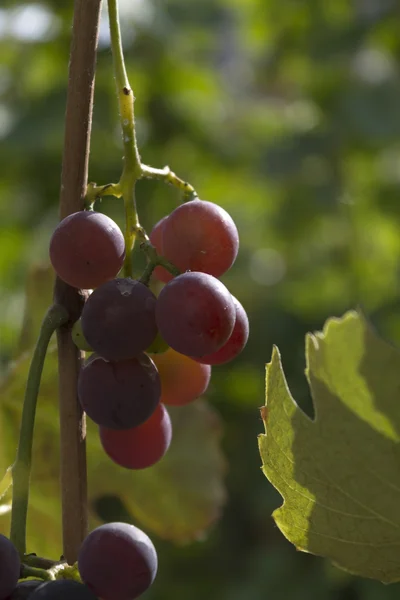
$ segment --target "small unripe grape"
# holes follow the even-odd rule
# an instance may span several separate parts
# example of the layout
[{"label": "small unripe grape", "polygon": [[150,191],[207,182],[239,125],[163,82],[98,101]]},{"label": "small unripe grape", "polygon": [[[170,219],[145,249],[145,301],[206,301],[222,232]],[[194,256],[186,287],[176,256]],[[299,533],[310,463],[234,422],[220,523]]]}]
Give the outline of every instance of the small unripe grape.
[{"label": "small unripe grape", "polygon": [[75,322],[72,328],[71,334],[73,341],[77,347],[79,349],[83,351],[92,352],[93,350],[87,341],[83,333],[82,328],[82,323],[80,318],[79,320]]},{"label": "small unripe grape", "polygon": [[168,350],[169,346],[168,345],[162,337],[160,333],[158,332],[156,337],[155,339],[150,346],[146,349],[146,353],[149,354],[160,354],[164,353]]}]

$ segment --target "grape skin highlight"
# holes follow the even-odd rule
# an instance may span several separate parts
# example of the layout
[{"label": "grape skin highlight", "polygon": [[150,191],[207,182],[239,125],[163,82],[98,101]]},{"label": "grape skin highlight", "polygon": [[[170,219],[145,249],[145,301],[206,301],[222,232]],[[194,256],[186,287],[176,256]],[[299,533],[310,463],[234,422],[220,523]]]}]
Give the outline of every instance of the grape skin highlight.
[{"label": "grape skin highlight", "polygon": [[91,532],[84,541],[81,547],[78,558],[78,568],[82,579],[89,588],[102,600],[134,600],[148,589],[155,579],[158,563],[156,551],[153,544],[147,535],[135,526],[124,523],[110,523],[101,526]]},{"label": "grape skin highlight", "polygon": [[17,585],[20,574],[21,564],[19,554],[13,543],[8,538],[1,534],[0,535],[0,600],[5,600],[14,590]]},{"label": "grape skin highlight", "polygon": [[236,298],[232,296],[236,311],[236,318],[233,331],[230,337],[224,345],[219,350],[214,353],[193,359],[205,365],[217,365],[229,362],[238,356],[245,346],[247,342],[249,334],[249,322],[246,312],[243,307]]},{"label": "grape skin highlight", "polygon": [[162,225],[162,242],[161,246],[162,254],[166,258],[182,271],[200,271],[219,277],[231,267],[237,257],[239,246],[239,237],[237,228],[232,218],[222,207],[210,202],[197,199],[185,203],[176,208],[168,217]]},{"label": "grape skin highlight", "polygon": [[226,342],[232,333],[235,321],[235,309],[231,294],[223,284],[213,276],[198,272],[190,272],[177,276],[163,288],[157,300],[156,311],[156,319],[159,330],[163,338],[171,348],[182,354],[198,357],[215,352]]},{"label": "grape skin highlight", "polygon": [[29,600],[98,600],[94,593],[85,585],[72,580],[58,580],[56,581],[51,581],[43,583],[33,591],[33,593],[29,596]]},{"label": "grape skin highlight", "polygon": [[143,353],[129,360],[116,362],[108,361],[96,354],[92,355],[86,362],[79,374],[78,383],[78,395],[82,408],[96,424],[113,429],[128,429],[140,425],[150,417],[159,403],[161,394],[161,384],[157,370],[152,360]]},{"label": "grape skin highlight", "polygon": [[117,464],[128,469],[143,469],[151,466],[158,462],[166,453],[169,447],[172,437],[172,427],[170,418],[168,412],[162,404],[159,404],[154,412],[149,419],[142,424],[131,429],[120,431],[99,427],[99,433],[102,446],[107,455]]},{"label": "grape skin highlight", "polygon": [[119,278],[104,284],[93,292],[88,299],[82,311],[81,322],[83,334],[88,344],[100,355],[109,360],[117,361],[132,358],[148,348],[156,338],[157,330],[155,315],[156,297],[147,286],[138,281],[127,278]]},{"label": "grape skin highlight", "polygon": [[211,376],[211,367],[205,364],[201,364],[190,358],[171,349],[163,354],[153,356],[153,360],[158,370],[161,381],[161,402],[173,406],[183,406],[193,401],[203,394],[207,391]]},{"label": "grape skin highlight", "polygon": [[65,282],[75,288],[88,289],[95,288],[116,276],[121,268],[125,257],[125,243],[123,235],[119,227],[114,221],[104,214],[92,211],[81,211],[68,216],[62,220],[56,228],[51,238],[49,251],[51,263],[58,276]]}]

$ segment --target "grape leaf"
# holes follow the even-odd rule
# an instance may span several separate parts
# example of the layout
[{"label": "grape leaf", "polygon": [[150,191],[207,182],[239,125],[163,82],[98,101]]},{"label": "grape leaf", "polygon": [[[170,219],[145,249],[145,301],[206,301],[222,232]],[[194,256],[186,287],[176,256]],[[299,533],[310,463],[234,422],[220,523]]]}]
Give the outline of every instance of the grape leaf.
[{"label": "grape leaf", "polygon": [[[92,528],[101,522],[95,509],[96,499],[105,494],[120,497],[127,509],[132,521],[168,540],[182,542],[196,539],[202,535],[218,516],[225,500],[224,476],[225,465],[220,446],[221,423],[217,413],[204,401],[198,401],[189,406],[170,410],[173,427],[173,440],[167,454],[159,464],[145,471],[135,472],[118,467],[106,456],[99,443],[96,426],[89,422],[87,439],[90,519]],[[59,483],[59,433],[57,357],[55,342],[52,342],[45,363],[39,396],[35,429],[28,523],[28,551],[58,559],[61,552],[61,517]],[[31,357],[31,351],[26,351],[10,366],[8,375],[0,388],[0,472],[4,472],[15,459],[24,390]],[[42,269],[35,285],[35,277],[29,279],[27,310],[34,310],[43,314],[27,314],[20,346],[25,349],[29,341],[34,340],[31,328],[37,328],[51,299],[43,293],[46,278]],[[0,533],[9,534],[9,515],[0,515]],[[38,300],[38,295],[42,297],[42,304]]]},{"label": "grape leaf", "polygon": [[285,379],[278,350],[274,348],[271,362],[267,365],[266,404],[261,410],[266,433],[259,436],[259,447],[265,474],[284,499],[283,505],[274,512],[273,516],[282,533],[299,550],[328,557],[338,566],[355,574],[388,583],[400,580],[400,367],[400,352],[378,337],[359,313],[350,312],[340,319],[329,319],[322,333],[308,334],[306,338],[306,373],[314,403],[315,419],[311,419],[302,411],[292,398]]},{"label": "grape leaf", "polygon": [[117,466],[105,456],[100,444],[97,431],[89,431],[88,440],[89,474],[89,488],[95,490],[97,496],[118,493],[125,506],[138,521],[161,537],[182,543],[203,537],[205,531],[218,517],[225,498],[225,492],[221,479],[225,469],[225,463],[219,447],[221,428],[220,420],[215,411],[204,401],[198,401],[184,407],[168,408],[171,418],[173,430],[173,439],[167,454],[162,460],[151,468],[139,471],[128,471]]}]

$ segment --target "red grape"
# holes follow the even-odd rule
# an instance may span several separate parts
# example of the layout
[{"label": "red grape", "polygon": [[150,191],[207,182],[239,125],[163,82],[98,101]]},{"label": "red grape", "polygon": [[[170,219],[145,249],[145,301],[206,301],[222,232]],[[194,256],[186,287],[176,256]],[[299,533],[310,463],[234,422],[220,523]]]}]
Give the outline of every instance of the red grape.
[{"label": "red grape", "polygon": [[233,330],[235,319],[235,309],[231,294],[223,284],[213,276],[198,272],[189,272],[178,276],[171,280],[161,291],[156,303],[156,319],[159,330],[164,340],[174,349],[182,354],[199,357],[217,351],[229,338]]},{"label": "red grape", "polygon": [[21,566],[19,554],[13,543],[8,538],[1,534],[0,535],[0,600],[4,600],[13,592],[17,585],[20,574],[20,570]]},{"label": "red grape", "polygon": [[[163,248],[162,237],[164,225],[168,217],[166,216],[156,223],[151,232],[149,238],[152,245],[156,248],[157,252],[160,256],[163,256]],[[159,266],[153,270],[153,276],[158,280],[164,283],[166,283],[172,279],[174,276],[163,267]]]},{"label": "red grape", "polygon": [[226,363],[234,359],[244,348],[247,342],[249,334],[249,322],[246,312],[243,307],[236,298],[232,296],[236,311],[236,319],[233,331],[229,339],[220,349],[213,353],[199,358],[196,357],[193,359],[205,365],[214,365]]},{"label": "red grape", "polygon": [[162,404],[159,404],[151,417],[142,424],[131,429],[119,431],[102,427],[99,428],[100,439],[103,447],[106,453],[116,464],[129,469],[143,469],[152,466],[162,458],[168,450],[172,436],[172,430],[171,421],[168,412]]},{"label": "red grape", "polygon": [[82,312],[81,323],[84,336],[88,344],[99,354],[109,360],[124,360],[135,356],[150,346],[156,337],[157,331],[155,316],[156,297],[147,286],[136,280],[120,278],[107,282],[95,290],[88,299]]},{"label": "red grape", "polygon": [[73,287],[85,289],[95,288],[116,276],[123,265],[125,254],[125,244],[123,235],[119,227],[114,221],[104,214],[91,211],[81,211],[68,216],[59,223],[52,236],[50,243],[50,260],[58,276],[65,282]]},{"label": "red grape", "polygon": [[97,600],[97,598],[93,592],[87,586],[72,580],[68,580],[64,579],[64,580],[51,581],[45,582],[38,586],[29,596],[29,600]]},{"label": "red grape", "polygon": [[158,370],[161,381],[161,402],[170,405],[181,406],[190,403],[203,394],[204,394],[209,384],[211,373],[211,367],[205,364],[201,364],[186,356],[177,352],[170,348],[165,354],[153,356],[153,360]]},{"label": "red grape", "polygon": [[234,262],[238,253],[239,243],[238,231],[234,222],[228,213],[221,207],[213,203],[197,199],[185,203],[176,208],[168,217],[162,225],[162,254],[178,268],[182,271],[200,271],[218,277],[228,270]]},{"label": "red grape", "polygon": [[104,600],[133,600],[146,591],[154,581],[158,565],[157,554],[153,544],[147,535],[135,526],[125,523],[110,523],[101,526],[91,532],[84,541],[81,547],[78,558],[78,567],[82,580],[96,595]]},{"label": "red grape", "polygon": [[113,429],[128,429],[140,425],[150,417],[159,403],[161,394],[161,384],[157,370],[152,360],[143,353],[126,361],[112,362],[94,354],[88,359],[79,374],[78,383],[78,396],[83,409],[96,424]]}]

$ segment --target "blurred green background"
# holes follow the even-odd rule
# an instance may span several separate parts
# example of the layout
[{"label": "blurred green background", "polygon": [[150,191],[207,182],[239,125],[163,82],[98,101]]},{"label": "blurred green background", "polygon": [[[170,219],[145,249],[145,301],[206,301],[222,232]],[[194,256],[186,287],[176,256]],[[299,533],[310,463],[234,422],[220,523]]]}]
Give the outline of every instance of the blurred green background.
[{"label": "blurred green background", "polygon": [[[179,548],[155,538],[160,560],[159,574],[148,600],[202,600],[206,597],[227,600],[287,599],[372,600],[399,597],[400,588],[349,577],[318,558],[298,553],[279,533],[270,515],[281,499],[260,471],[257,436],[263,429],[257,408],[264,403],[264,368],[274,343],[279,346],[292,393],[304,410],[313,410],[304,376],[304,334],[321,328],[326,318],[360,304],[382,333],[396,344],[400,341],[399,263],[400,251],[400,5],[394,0],[119,0],[128,72],[136,97],[137,126],[142,158],[148,164],[161,167],[167,164],[197,189],[201,198],[221,204],[236,220],[242,240],[238,261],[222,279],[248,310],[252,332],[245,353],[230,366],[215,368],[208,398],[225,421],[223,444],[229,467],[226,479],[228,500],[220,521],[201,542]],[[0,374],[4,374],[16,350],[24,311],[25,283],[30,267],[47,262],[48,240],[57,222],[68,61],[73,0],[30,2],[2,0],[0,11]],[[102,15],[89,179],[100,184],[118,180],[121,168],[121,146],[106,13]],[[178,193],[160,183],[139,182],[138,199],[141,222],[148,229],[179,202]],[[118,200],[107,198],[98,207],[122,224],[122,208]]]}]

